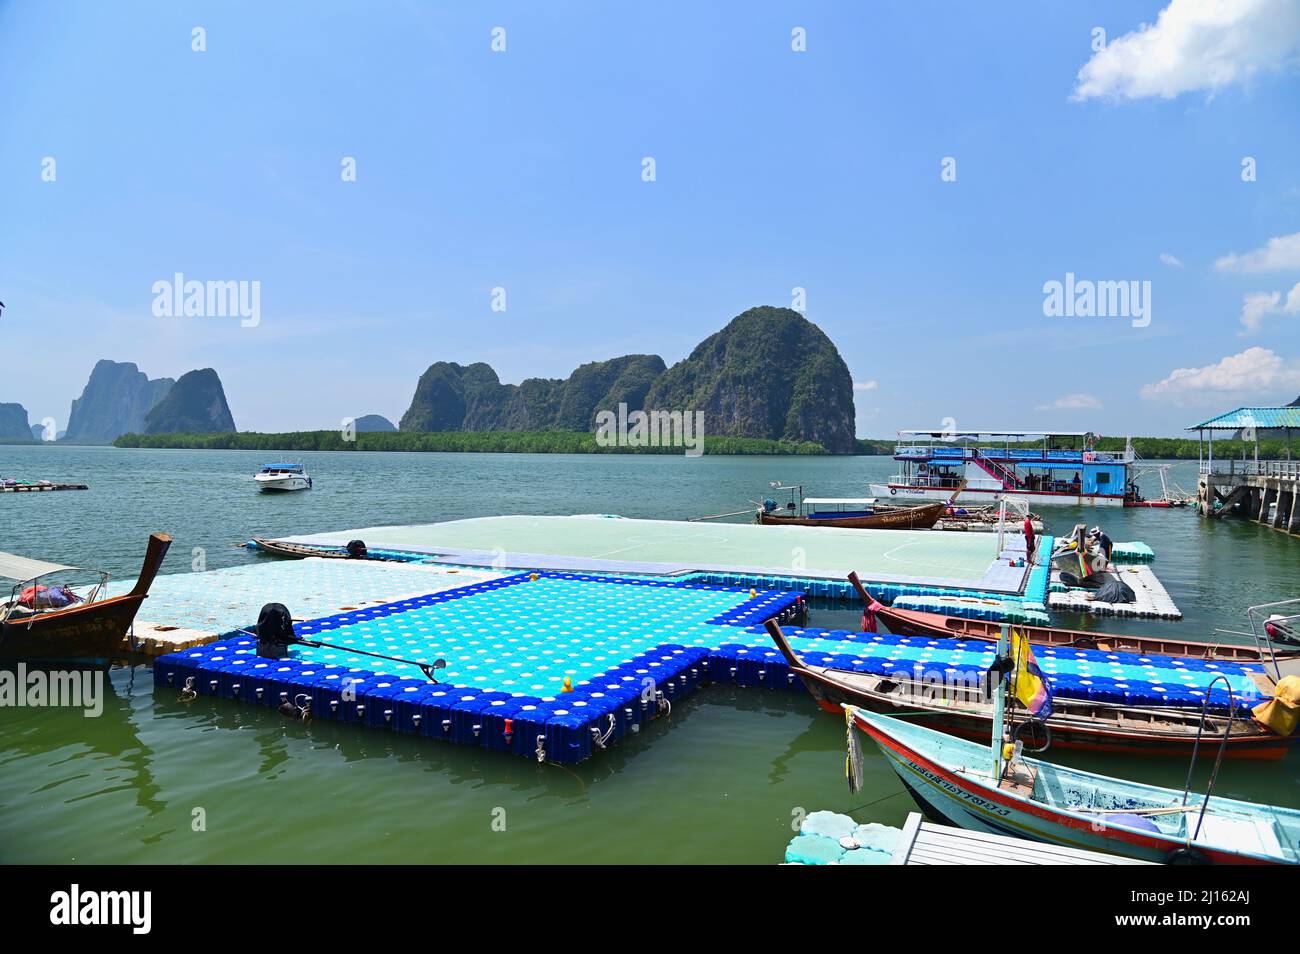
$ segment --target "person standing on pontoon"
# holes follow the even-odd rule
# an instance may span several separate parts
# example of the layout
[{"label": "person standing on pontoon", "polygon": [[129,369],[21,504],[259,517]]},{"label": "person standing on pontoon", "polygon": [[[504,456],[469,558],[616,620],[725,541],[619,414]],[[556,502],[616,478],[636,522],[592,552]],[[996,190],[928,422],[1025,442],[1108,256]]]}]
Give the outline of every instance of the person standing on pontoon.
[{"label": "person standing on pontoon", "polygon": [[1113,544],[1111,538],[1098,527],[1094,526],[1088,533],[1089,538],[1095,542],[1108,562],[1110,561]]},{"label": "person standing on pontoon", "polygon": [[1027,563],[1032,565],[1034,561],[1035,549],[1035,535],[1033,526],[1032,515],[1027,514],[1023,524],[1023,531],[1025,539],[1026,551],[1026,559]]}]

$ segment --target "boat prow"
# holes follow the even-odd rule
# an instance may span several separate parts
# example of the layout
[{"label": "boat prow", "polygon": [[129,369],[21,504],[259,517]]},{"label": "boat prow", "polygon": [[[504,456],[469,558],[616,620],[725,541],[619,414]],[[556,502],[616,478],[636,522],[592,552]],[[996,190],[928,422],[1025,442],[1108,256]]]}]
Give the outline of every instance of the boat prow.
[{"label": "boat prow", "polygon": [[[50,575],[79,568],[0,554],[0,568],[6,577],[15,581],[9,601],[0,605],[0,658],[38,662],[88,661],[101,662],[124,656],[131,651],[127,636],[140,606],[145,599],[172,542],[167,533],[155,533],[150,536],[140,575],[131,591],[118,597],[103,597],[108,574],[98,570],[101,582],[91,590],[90,598],[59,608],[39,607],[39,595],[43,586],[39,581]],[[31,598],[26,602],[21,594],[31,590]]]}]

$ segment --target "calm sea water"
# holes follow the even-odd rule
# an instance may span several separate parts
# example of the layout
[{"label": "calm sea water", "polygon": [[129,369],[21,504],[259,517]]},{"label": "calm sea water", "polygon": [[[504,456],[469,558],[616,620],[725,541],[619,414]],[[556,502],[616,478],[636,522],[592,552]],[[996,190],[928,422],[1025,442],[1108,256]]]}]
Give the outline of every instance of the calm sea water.
[{"label": "calm sea water", "polygon": [[[578,767],[558,767],[328,723],[296,724],[270,711],[207,699],[179,705],[172,690],[155,693],[147,666],[113,670],[110,698],[99,719],[62,709],[0,709],[0,862],[778,862],[800,812],[828,809],[899,825],[913,805],[881,758],[868,757],[866,790],[850,797],[843,782],[843,724],[800,695],[716,687],[698,693],[631,741]],[[311,493],[277,496],[255,494],[250,475],[270,458],[260,452],[0,446],[0,475],[90,484],[86,492],[0,496],[0,550],[111,570],[117,578],[134,578],[149,530],[169,530],[176,540],[163,572],[188,570],[194,548],[203,548],[209,568],[261,559],[236,546],[250,537],[510,513],[606,513],[675,519],[738,510],[769,494],[769,481],[800,482],[820,496],[860,495],[892,471],[889,458],[844,459],[338,453],[298,454],[317,482]],[[1156,571],[1187,618],[1180,623],[1067,620],[1092,627],[1205,637],[1216,627],[1242,628],[1246,605],[1300,594],[1300,541],[1240,520],[1206,521],[1188,511],[1043,509],[1050,533],[1099,520],[1115,540],[1143,540],[1157,549]],[[1216,792],[1300,808],[1300,759],[1294,754],[1280,764],[1226,764]],[[1097,771],[1181,788],[1187,767],[1182,761],[1057,754],[1051,757]],[[814,617],[824,625],[853,626],[856,613],[821,611]],[[1193,488],[1195,464],[1178,464],[1174,479]]]}]

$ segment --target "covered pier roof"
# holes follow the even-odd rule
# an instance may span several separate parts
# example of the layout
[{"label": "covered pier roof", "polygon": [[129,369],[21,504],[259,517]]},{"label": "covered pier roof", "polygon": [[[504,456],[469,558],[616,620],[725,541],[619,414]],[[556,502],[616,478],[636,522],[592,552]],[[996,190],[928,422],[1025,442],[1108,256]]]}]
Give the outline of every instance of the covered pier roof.
[{"label": "covered pier roof", "polygon": [[1246,428],[1266,429],[1279,428],[1300,428],[1300,406],[1284,406],[1280,407],[1241,407],[1194,425],[1189,426],[1186,430],[1229,430],[1234,431]]}]

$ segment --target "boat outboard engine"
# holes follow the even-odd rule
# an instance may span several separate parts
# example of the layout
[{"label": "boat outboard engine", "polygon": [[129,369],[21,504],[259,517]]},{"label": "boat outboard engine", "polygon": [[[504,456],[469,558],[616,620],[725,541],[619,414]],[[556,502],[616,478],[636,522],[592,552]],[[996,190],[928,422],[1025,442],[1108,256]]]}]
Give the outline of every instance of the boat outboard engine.
[{"label": "boat outboard engine", "polygon": [[1300,637],[1293,627],[1295,618],[1283,616],[1279,614],[1274,614],[1264,621],[1263,628],[1270,639],[1277,642],[1293,645],[1300,644]]},{"label": "boat outboard engine", "polygon": [[348,542],[345,548],[350,559],[366,559],[368,555],[367,547],[363,540],[356,539]]},{"label": "boat outboard engine", "polygon": [[263,606],[260,612],[257,627],[257,656],[279,660],[287,655],[289,644],[298,641],[293,629],[291,614],[282,603],[268,603]]}]

